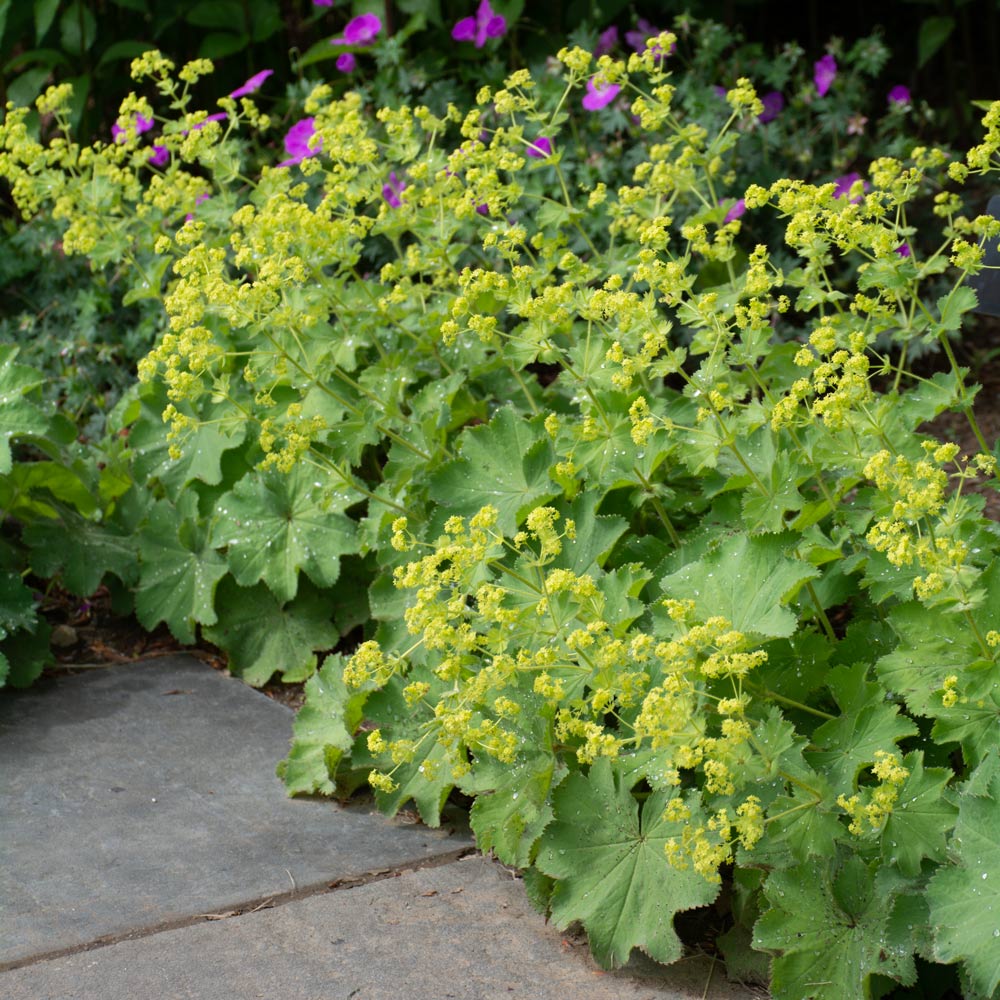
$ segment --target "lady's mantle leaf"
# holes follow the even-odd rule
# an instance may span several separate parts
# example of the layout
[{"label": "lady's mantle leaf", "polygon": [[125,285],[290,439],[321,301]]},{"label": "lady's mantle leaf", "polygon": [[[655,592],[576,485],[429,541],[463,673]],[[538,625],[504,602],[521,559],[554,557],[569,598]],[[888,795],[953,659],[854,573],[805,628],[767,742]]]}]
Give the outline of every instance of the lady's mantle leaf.
[{"label": "lady's mantle leaf", "polygon": [[175,461],[169,454],[171,441],[168,437],[171,428],[162,420],[162,412],[169,402],[164,385],[158,380],[154,385],[142,385],[140,414],[129,435],[129,444],[134,456],[133,466],[136,482],[143,483],[154,476],[165,486],[170,496],[176,499],[187,485],[196,479],[212,485],[222,482],[221,458],[226,451],[237,447],[245,440],[249,424],[243,415],[228,404],[204,402],[197,414],[199,424],[179,442],[182,449],[181,457]]},{"label": "lady's mantle leaf", "polygon": [[217,547],[228,546],[227,559],[237,582],[246,587],[263,580],[280,601],[288,601],[296,596],[300,569],[318,586],[327,587],[335,583],[339,574],[339,556],[357,551],[356,527],[341,511],[362,498],[351,493],[331,493],[308,467],[300,465],[287,474],[253,472],[243,477],[230,492],[220,498],[217,505],[218,518],[213,529],[213,542]]},{"label": "lady's mantle leaf", "polygon": [[278,776],[283,779],[289,795],[320,793],[330,795],[335,791],[333,773],[342,755],[351,748],[354,730],[360,722],[366,692],[349,693],[342,681],[343,661],[339,653],[327,657],[319,672],[305,682],[306,700],[294,720],[292,746],[287,758],[278,764]]},{"label": "lady's mantle leaf", "polygon": [[416,680],[426,680],[431,686],[425,700],[433,704],[441,700],[446,685],[428,670],[412,669],[405,678],[396,673],[384,687],[370,694],[364,708],[365,719],[378,728],[388,742],[402,738],[414,738],[414,754],[397,765],[392,764],[390,753],[374,756],[367,746],[367,734],[364,730],[357,734],[351,758],[352,766],[360,769],[377,767],[390,773],[397,787],[392,792],[376,791],[375,796],[379,810],[392,817],[409,801],[413,800],[424,823],[431,827],[440,827],[442,807],[455,784],[448,752],[431,729],[421,728],[418,720],[424,708],[409,706],[402,692],[405,685]]},{"label": "lady's mantle leaf", "polygon": [[238,586],[228,577],[220,587],[217,603],[220,611],[218,624],[204,631],[206,639],[228,652],[231,668],[253,686],[262,686],[278,671],[287,682],[304,680],[314,672],[316,665],[315,651],[331,648],[340,636],[331,619],[332,610],[327,599],[304,582],[297,598],[289,603],[281,602],[261,584],[248,589]]},{"label": "lady's mantle leaf", "polygon": [[[934,930],[934,950],[936,959],[944,964],[962,960],[966,975],[974,988],[985,997],[992,996],[1000,983],[1000,845],[997,836],[1000,819],[999,781],[977,782],[975,773],[969,784],[984,794],[973,794],[967,789],[959,798],[959,814],[950,848],[956,863],[938,871],[928,884],[927,895],[930,906],[930,923]],[[995,766],[995,751],[986,757],[977,772]]]},{"label": "lady's mantle leaf", "polygon": [[525,869],[530,864],[532,849],[542,831],[552,817],[552,811],[547,802],[556,771],[556,759],[550,752],[530,754],[522,761],[512,766],[487,759],[479,761],[472,774],[461,782],[461,790],[476,797],[470,813],[470,822],[479,850],[486,852],[493,851],[502,863]]},{"label": "lady's mantle leaf", "polygon": [[753,947],[773,952],[771,991],[775,1000],[837,1000],[870,996],[870,977],[877,973],[911,986],[916,980],[911,944],[889,933],[889,922],[895,897],[906,887],[900,877],[884,870],[876,875],[855,856],[835,870],[829,859],[813,860],[792,869],[775,871],[765,883],[764,894],[770,906],[754,927]]},{"label": "lady's mantle leaf", "polygon": [[196,495],[193,491],[182,495],[176,508],[167,501],[159,501],[152,509],[148,520],[139,536],[140,580],[135,599],[136,615],[142,625],[150,631],[161,621],[165,621],[176,640],[186,644],[193,644],[195,623],[210,625],[217,620],[213,605],[216,585],[227,572],[225,561],[208,543],[200,527]]},{"label": "lady's mantle leaf", "polygon": [[879,684],[866,681],[867,668],[863,663],[853,667],[837,667],[829,673],[828,684],[841,710],[840,716],[825,723],[815,730],[811,740],[819,749],[807,754],[808,763],[818,772],[826,777],[837,793],[853,790],[853,784],[861,768],[874,761],[876,751],[891,749],[896,741],[919,732],[913,722],[900,715],[898,706],[887,702],[885,692]]},{"label": "lady's mantle leaf", "polygon": [[683,871],[672,867],[665,854],[666,841],[681,834],[681,824],[664,819],[664,809],[673,791],[655,792],[646,800],[640,821],[639,806],[626,785],[614,775],[609,761],[603,758],[593,765],[587,777],[574,772],[553,793],[554,822],[545,830],[536,862],[537,869],[557,879],[551,906],[553,920],[560,928],[579,920],[587,930],[595,959],[605,968],[625,964],[636,946],[661,963],[670,963],[682,957],[682,945],[672,926],[675,913],[713,902],[719,888],[691,870]]},{"label": "lady's mantle leaf", "polygon": [[15,359],[19,349],[15,346],[1,345],[0,350],[0,473],[11,473],[12,459],[10,448],[10,438],[23,434],[43,434],[48,426],[48,420],[39,409],[25,398],[26,394],[45,380],[41,373],[31,367],[15,364]]},{"label": "lady's mantle leaf", "polygon": [[732,623],[733,628],[742,632],[771,638],[788,637],[796,631],[796,616],[781,605],[806,581],[820,575],[817,568],[801,560],[787,558],[784,553],[788,540],[779,535],[755,537],[739,534],[726,540],[717,550],[663,579],[662,586],[665,595],[674,598],[689,598],[695,601],[697,614],[703,618],[722,615]]},{"label": "lady's mantle leaf", "polygon": [[922,858],[944,861],[947,835],[954,823],[958,809],[941,795],[954,772],[944,768],[923,768],[923,751],[916,751],[903,758],[903,765],[910,773],[900,790],[898,799],[886,823],[881,839],[883,859],[896,863],[901,873],[911,877],[919,876]]},{"label": "lady's mantle leaf", "polygon": [[551,712],[545,713],[540,698],[525,695],[518,721],[523,727],[519,732],[521,750],[514,765],[502,763],[484,754],[479,757],[471,772],[459,781],[461,791],[476,797],[469,816],[478,847],[483,852],[493,851],[503,863],[525,869],[530,865],[534,846],[543,829],[553,817],[549,802],[550,792],[566,772],[566,768],[553,753],[551,743]]},{"label": "lady's mantle leaf", "polygon": [[470,516],[486,505],[493,505],[499,512],[498,527],[507,534],[513,534],[518,524],[532,508],[553,498],[559,491],[547,474],[553,459],[551,443],[539,424],[522,419],[511,406],[499,410],[490,423],[465,432],[461,439],[461,458],[445,464],[431,479],[431,495],[448,513]]}]

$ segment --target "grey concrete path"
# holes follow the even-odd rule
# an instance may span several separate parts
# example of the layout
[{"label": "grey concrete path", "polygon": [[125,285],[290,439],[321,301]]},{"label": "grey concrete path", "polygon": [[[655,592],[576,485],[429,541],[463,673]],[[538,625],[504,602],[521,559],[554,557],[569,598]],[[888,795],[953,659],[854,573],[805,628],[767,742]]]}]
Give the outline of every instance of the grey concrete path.
[{"label": "grey concrete path", "polygon": [[353,1000],[521,997],[584,1000],[697,998],[749,998],[750,991],[727,984],[709,962],[690,960],[667,969],[637,960],[627,969],[606,975],[595,966],[582,942],[558,933],[529,907],[520,882],[500,865],[474,854],[467,833],[386,819],[364,804],[345,808],[328,801],[287,799],[273,767],[287,751],[292,715],[287,708],[187,657],[172,657],[44,681],[28,692],[0,693],[0,995],[7,1000],[125,1000],[132,997],[303,1000]]}]

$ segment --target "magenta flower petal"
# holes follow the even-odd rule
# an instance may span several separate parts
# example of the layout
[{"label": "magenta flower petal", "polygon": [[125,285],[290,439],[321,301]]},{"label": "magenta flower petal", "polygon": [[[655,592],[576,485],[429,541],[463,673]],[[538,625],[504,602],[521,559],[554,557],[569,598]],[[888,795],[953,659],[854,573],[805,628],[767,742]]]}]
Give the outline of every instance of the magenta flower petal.
[{"label": "magenta flower petal", "polygon": [[[860,174],[856,172],[852,172],[835,179],[834,197],[839,199],[848,196],[852,187],[857,181],[861,179]],[[858,204],[863,199],[859,196],[849,200],[854,204]],[[865,181],[863,184],[863,190],[869,190],[869,184]]]},{"label": "magenta flower petal", "polygon": [[[137,113],[135,117],[135,131],[137,136],[152,129],[155,125],[153,118],[147,118],[142,115]],[[115,142],[122,142],[126,140],[126,130],[119,125],[116,121],[111,127],[111,133]]]},{"label": "magenta flower petal", "polygon": [[231,98],[236,99],[248,95],[257,91],[265,81],[274,71],[271,69],[266,69],[252,76],[240,87],[229,94]]},{"label": "magenta flower petal", "polygon": [[889,103],[896,104],[911,104],[911,95],[909,89],[903,85],[896,85],[888,92],[887,99]]},{"label": "magenta flower petal", "polygon": [[814,63],[814,80],[819,96],[822,97],[826,95],[837,73],[837,65],[833,55],[828,53]]},{"label": "magenta flower petal", "polygon": [[527,155],[532,158],[544,159],[552,154],[552,144],[550,138],[543,136],[539,136],[528,145],[526,151]]},{"label": "magenta flower petal", "polygon": [[474,17],[463,18],[454,25],[452,31],[452,39],[459,41],[473,41],[477,48],[482,48],[487,39],[499,37],[505,33],[507,29],[506,19],[501,15],[495,14],[488,0],[481,0]]},{"label": "magenta flower petal", "polygon": [[452,29],[452,38],[457,41],[473,41],[476,36],[476,20],[472,17],[466,17],[457,22]]},{"label": "magenta flower petal", "polygon": [[909,258],[911,255],[911,249],[908,243],[904,242],[894,250],[898,255],[904,258]]},{"label": "magenta flower petal", "polygon": [[167,165],[170,159],[170,153],[166,146],[159,145],[154,145],[153,150],[148,157],[148,162],[155,167],[161,168]]},{"label": "magenta flower petal", "polygon": [[481,203],[476,206],[475,211],[479,214],[483,216],[489,216],[489,206],[485,203]]},{"label": "magenta flower petal", "polygon": [[382,193],[383,197],[391,207],[398,208],[402,206],[401,194],[406,187],[406,184],[400,180],[394,172],[391,172],[387,183],[383,186]]},{"label": "magenta flower petal", "polygon": [[593,55],[597,58],[609,52],[618,44],[619,38],[619,32],[617,26],[613,25],[600,34],[594,48]]},{"label": "magenta flower petal", "polygon": [[290,128],[284,139],[284,147],[291,157],[277,165],[280,166],[291,166],[299,163],[304,159],[317,154],[322,147],[321,139],[311,147],[311,141],[315,135],[315,119],[311,117],[299,121]]},{"label": "magenta flower petal", "polygon": [[724,218],[724,224],[731,222],[745,214],[746,210],[745,200],[741,198],[736,201],[728,210]]},{"label": "magenta flower petal", "polygon": [[[648,39],[657,36],[661,33],[661,29],[657,28],[644,18],[639,18],[636,29],[625,33],[625,40],[634,51],[641,54],[646,51]],[[651,48],[658,62],[665,55],[657,44]],[[666,55],[672,54],[676,49],[676,41],[671,46],[670,52]]]},{"label": "magenta flower petal", "polygon": [[193,130],[198,130],[204,127],[208,122],[217,121],[219,122],[228,120],[228,114],[224,112],[220,112],[207,116],[204,120],[193,126]]},{"label": "magenta flower petal", "polygon": [[590,78],[586,83],[587,93],[582,100],[582,105],[586,110],[593,111],[603,109],[617,96],[622,88],[616,84],[606,83],[602,86],[597,84],[596,78]]},{"label": "magenta flower petal", "polygon": [[351,52],[344,52],[337,57],[336,62],[336,66],[339,71],[343,73],[350,73],[354,71],[357,63],[356,58]]},{"label": "magenta flower petal", "polygon": [[492,38],[501,37],[506,31],[507,26],[505,17],[501,15],[493,15],[485,24],[484,31],[486,38]]},{"label": "magenta flower petal", "polygon": [[656,28],[647,20],[643,18],[639,18],[636,28],[625,33],[624,37],[627,44],[636,52],[641,54],[646,48],[646,39],[660,34],[660,29]]},{"label": "magenta flower petal", "polygon": [[758,115],[758,120],[762,123],[766,123],[772,121],[784,109],[785,103],[783,95],[778,91],[772,91],[762,96],[761,100],[764,106],[763,112]]},{"label": "magenta flower petal", "polygon": [[331,39],[331,44],[342,44],[360,46],[369,45],[381,31],[382,23],[377,15],[370,13],[366,13],[353,18],[345,27],[342,38]]}]

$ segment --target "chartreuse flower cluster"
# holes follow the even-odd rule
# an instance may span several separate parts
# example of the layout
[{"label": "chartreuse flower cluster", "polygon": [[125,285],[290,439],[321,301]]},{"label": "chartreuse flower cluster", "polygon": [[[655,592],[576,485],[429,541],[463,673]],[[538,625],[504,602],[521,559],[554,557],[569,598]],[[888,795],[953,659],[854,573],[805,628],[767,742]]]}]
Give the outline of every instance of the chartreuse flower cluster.
[{"label": "chartreuse flower cluster", "polygon": [[[942,928],[982,922],[977,835],[996,826],[1000,544],[976,492],[997,487],[995,444],[985,440],[951,342],[976,300],[967,283],[997,222],[965,211],[958,182],[994,168],[1000,103],[986,116],[987,140],[961,164],[928,147],[873,162],[851,186],[787,179],[733,191],[741,143],[765,109],[749,79],[727,91],[728,119],[677,114],[671,33],[659,34],[626,61],[565,48],[558,82],[518,70],[467,108],[366,108],[359,95],[316,88],[303,107],[311,130],[302,156],[246,163],[238,136],[265,126],[251,102],[224,99],[225,125],[192,108],[191,87],[206,65],[175,69],[158,53],[136,61],[138,91],[121,105],[125,141],[81,148],[61,133],[46,145],[29,135],[25,112],[10,108],[0,131],[0,169],[26,215],[48,209],[67,224],[66,250],[117,263],[136,294],[163,294],[164,334],[145,360],[132,409],[136,458],[168,492],[157,509],[177,516],[171,530],[245,600],[250,586],[304,630],[331,608],[355,610],[369,581],[362,641],[323,665],[283,774],[294,792],[331,791],[365,776],[390,813],[412,799],[431,824],[455,785],[474,798],[472,826],[482,846],[530,873],[535,900],[562,925],[581,920],[604,964],[624,961],[635,945],[666,961],[678,957],[671,915],[710,901],[733,866],[751,939],[776,998],[867,996],[873,975],[912,985],[913,957],[961,963],[971,995],[989,997],[999,984],[985,944],[955,941]],[[637,121],[627,165],[592,172],[569,117],[615,88]],[[922,429],[945,409],[964,414],[981,447],[970,457]],[[171,156],[163,169],[149,164],[128,129],[138,114],[156,120]],[[278,525],[288,559],[277,568],[237,535],[246,523]],[[939,342],[949,370],[920,379],[906,367],[911,344]],[[783,248],[753,237],[764,215],[784,220]],[[54,89],[39,105],[62,128],[68,94]],[[328,582],[345,554],[359,577],[338,590]],[[823,966],[816,966],[812,919],[822,925]],[[188,620],[214,625],[213,607]],[[742,194],[742,217],[725,207]]]},{"label": "chartreuse flower cluster", "polygon": [[[388,738],[382,728],[367,733],[366,747],[381,764],[368,778],[374,787],[389,794],[397,789],[396,771],[412,761],[419,744],[432,739],[445,751],[440,765],[422,765],[425,780],[438,779],[437,766],[447,767],[452,781],[460,782],[469,772],[472,761],[485,755],[510,766],[517,763],[522,741],[515,721],[540,709],[550,720],[554,739],[568,748],[581,766],[653,751],[656,763],[655,787],[679,788],[683,773],[698,773],[706,796],[735,798],[732,822],[722,823],[726,808],[719,809],[704,827],[685,828],[682,841],[667,844],[670,863],[693,868],[714,882],[737,842],[750,849],[763,833],[763,811],[756,795],[736,795],[746,757],[754,755],[752,723],[746,718],[751,698],[743,683],[768,656],[720,615],[698,623],[693,600],[665,599],[666,625],[651,631],[623,625],[609,610],[607,578],[603,572],[580,573],[552,564],[575,544],[577,525],[550,507],[536,507],[526,516],[525,529],[507,538],[497,530],[497,509],[487,505],[469,519],[451,516],[429,554],[395,569],[395,585],[415,592],[404,616],[409,634],[419,637],[404,656],[387,655],[376,642],[365,642],[346,663],[343,677],[349,688],[382,687],[394,673],[407,682],[401,691],[412,716],[404,728],[418,736]],[[418,548],[403,517],[393,523],[393,546],[403,552]],[[691,806],[673,798],[665,811],[672,819],[691,819]],[[447,686],[429,701],[433,681],[412,678],[429,674]],[[710,848],[706,829],[716,834]]]}]

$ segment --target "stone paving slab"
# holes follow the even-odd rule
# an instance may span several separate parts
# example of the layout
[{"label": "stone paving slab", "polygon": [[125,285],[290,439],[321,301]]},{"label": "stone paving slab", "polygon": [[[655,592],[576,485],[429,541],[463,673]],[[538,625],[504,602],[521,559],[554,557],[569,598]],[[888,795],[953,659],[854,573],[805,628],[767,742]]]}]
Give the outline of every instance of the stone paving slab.
[{"label": "stone paving slab", "polygon": [[3,692],[0,708],[0,966],[113,936],[339,879],[452,854],[472,844],[467,835],[389,821],[369,807],[342,808],[326,800],[289,800],[273,768],[287,753],[293,715],[288,708],[184,655],[45,680],[25,692]]},{"label": "stone paving slab", "polygon": [[194,925],[0,973],[0,994],[7,1000],[133,1000],[138,997],[179,1000],[496,1000],[503,997],[544,1000],[749,1000],[763,995],[726,982],[721,971],[704,958],[686,959],[666,969],[649,962],[634,963],[627,969],[605,974],[594,963],[584,943],[566,938],[531,909],[521,884],[499,865],[477,856],[439,867],[423,869],[350,889],[341,889],[221,921]]}]

